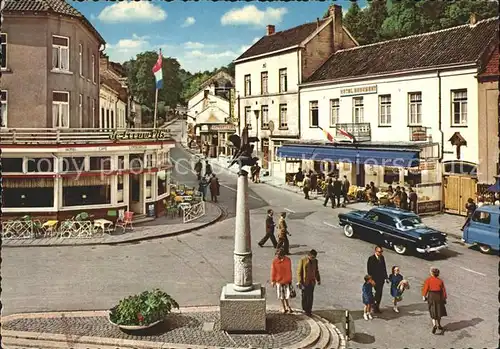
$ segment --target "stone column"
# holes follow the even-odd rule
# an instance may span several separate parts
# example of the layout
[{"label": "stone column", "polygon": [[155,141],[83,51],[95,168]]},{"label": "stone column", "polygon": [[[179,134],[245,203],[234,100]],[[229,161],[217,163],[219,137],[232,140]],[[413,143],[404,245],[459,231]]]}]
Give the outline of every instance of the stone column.
[{"label": "stone column", "polygon": [[251,237],[250,232],[250,218],[248,204],[248,172],[241,170],[238,174],[236,208],[235,231],[234,254],[234,290],[240,292],[245,292],[253,290],[252,265]]}]

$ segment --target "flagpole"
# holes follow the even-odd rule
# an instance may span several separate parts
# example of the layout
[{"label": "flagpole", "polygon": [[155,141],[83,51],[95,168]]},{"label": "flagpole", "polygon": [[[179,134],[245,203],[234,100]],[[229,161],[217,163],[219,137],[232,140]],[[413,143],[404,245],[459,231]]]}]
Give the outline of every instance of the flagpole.
[{"label": "flagpole", "polygon": [[155,98],[154,116],[154,123],[153,128],[156,128],[157,124],[157,111],[158,97],[158,93],[159,89],[156,89]]}]

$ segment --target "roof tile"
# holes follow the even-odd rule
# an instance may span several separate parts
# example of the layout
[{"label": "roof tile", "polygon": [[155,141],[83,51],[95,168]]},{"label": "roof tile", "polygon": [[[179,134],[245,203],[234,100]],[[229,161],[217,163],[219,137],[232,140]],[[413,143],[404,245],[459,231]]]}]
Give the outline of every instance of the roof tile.
[{"label": "roof tile", "polygon": [[312,75],[306,82],[313,82],[388,73],[400,71],[429,68],[447,65],[470,63],[477,62],[486,48],[496,38],[498,43],[498,30],[499,24],[498,17],[477,22],[475,26],[469,24],[427,33],[337,51],[319,68]]}]

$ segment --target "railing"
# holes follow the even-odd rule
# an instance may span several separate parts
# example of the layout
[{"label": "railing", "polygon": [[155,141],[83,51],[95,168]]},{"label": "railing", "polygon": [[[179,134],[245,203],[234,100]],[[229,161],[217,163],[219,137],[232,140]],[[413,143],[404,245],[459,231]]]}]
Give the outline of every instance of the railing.
[{"label": "railing", "polygon": [[6,221],[2,222],[2,239],[30,239],[35,237],[35,223],[30,220],[12,220],[10,221]]},{"label": "railing", "polygon": [[89,220],[66,220],[61,222],[59,227],[57,227],[57,223],[52,227],[43,226],[38,220],[11,220],[2,222],[2,238],[6,240],[23,239],[48,238],[56,237],[65,238],[91,238],[97,236],[101,236],[105,232],[101,229],[97,228],[93,222]]},{"label": "railing", "polygon": [[183,217],[183,223],[187,223],[197,219],[205,215],[205,203],[206,202],[202,201],[201,202],[194,204],[189,207],[182,207]]},{"label": "railing", "polygon": [[356,139],[356,141],[371,141],[371,127],[370,123],[343,123],[341,124],[337,124],[337,135],[342,137],[342,133],[338,130],[341,129],[346,131],[353,135]]},{"label": "railing", "polygon": [[88,128],[69,128],[65,129],[47,128],[12,128],[6,129],[2,128],[0,131],[0,144],[82,144],[124,142],[173,140],[172,135],[169,129],[161,128],[155,128],[108,129]]}]

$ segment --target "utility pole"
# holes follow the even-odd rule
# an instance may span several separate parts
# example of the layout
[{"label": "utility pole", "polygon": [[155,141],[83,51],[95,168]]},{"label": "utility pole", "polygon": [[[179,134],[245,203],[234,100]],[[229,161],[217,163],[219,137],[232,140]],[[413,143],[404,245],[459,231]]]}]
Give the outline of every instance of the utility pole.
[{"label": "utility pole", "polygon": [[[239,135],[241,135],[241,125],[240,108],[240,95],[238,94],[237,102],[238,122],[238,127]],[[245,115],[245,126],[246,124],[246,113]]]}]

